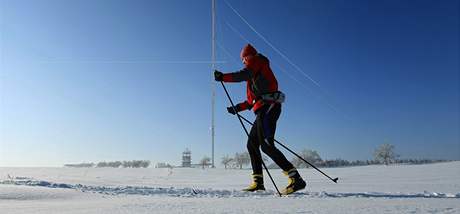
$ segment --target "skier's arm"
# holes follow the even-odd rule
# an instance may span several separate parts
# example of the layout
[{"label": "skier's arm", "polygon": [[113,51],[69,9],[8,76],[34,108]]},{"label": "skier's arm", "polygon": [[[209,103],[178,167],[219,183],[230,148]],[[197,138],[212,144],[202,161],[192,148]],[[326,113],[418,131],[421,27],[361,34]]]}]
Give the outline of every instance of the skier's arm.
[{"label": "skier's arm", "polygon": [[262,65],[262,64],[261,60],[257,57],[249,57],[247,60],[245,67],[241,70],[236,72],[224,74],[223,75],[222,77],[224,82],[238,82],[247,81],[257,75],[254,73],[259,71]]},{"label": "skier's arm", "polygon": [[246,68],[242,69],[242,70],[235,72],[223,74],[222,79],[222,81],[227,82],[239,82],[246,81],[251,79],[253,75],[252,71]]},{"label": "skier's arm", "polygon": [[216,81],[231,82],[238,82],[247,81],[254,77],[254,76],[258,76],[255,74],[260,70],[263,63],[258,57],[248,57],[246,63],[245,61],[245,66],[243,69],[236,72],[228,73],[225,74],[221,72],[216,70],[214,73],[215,79]]},{"label": "skier's arm", "polygon": [[239,112],[240,111],[242,111],[250,109],[254,106],[249,103],[247,102],[249,101],[245,101],[243,102],[242,102],[238,104],[237,104]]},{"label": "skier's arm", "polygon": [[[245,101],[241,103],[239,103],[236,105],[235,106],[236,111],[238,112],[243,111],[249,109],[253,108],[251,107],[253,106],[246,101]],[[227,111],[231,114],[236,114],[236,113],[232,106],[228,107],[227,106]]]}]

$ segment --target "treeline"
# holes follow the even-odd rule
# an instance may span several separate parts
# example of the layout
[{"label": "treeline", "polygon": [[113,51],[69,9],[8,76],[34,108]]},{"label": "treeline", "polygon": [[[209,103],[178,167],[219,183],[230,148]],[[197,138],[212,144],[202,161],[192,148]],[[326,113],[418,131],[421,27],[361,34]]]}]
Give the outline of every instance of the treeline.
[{"label": "treeline", "polygon": [[89,163],[71,164],[67,164],[63,165],[66,167],[81,168],[90,168],[94,167],[101,168],[105,167],[118,168],[122,167],[123,168],[146,168],[150,166],[151,162],[148,160],[133,160],[131,161],[118,161],[108,162],[102,161],[104,162],[98,162],[97,164],[93,163]]},{"label": "treeline", "polygon": [[435,160],[429,159],[399,159],[394,161],[396,162],[394,163],[399,164],[427,164],[436,163],[445,162],[454,161],[452,160],[434,159]]},{"label": "treeline", "polygon": [[78,164],[67,164],[63,165],[66,167],[79,168],[91,168],[95,166],[95,164],[93,163],[80,163]]},{"label": "treeline", "polygon": [[[395,146],[390,144],[383,144],[374,150],[374,160],[359,160],[351,161],[340,159],[327,160],[323,160],[320,156],[317,151],[305,149],[300,152],[299,155],[310,163],[318,167],[340,167],[355,166],[376,165],[383,164],[387,165],[392,164],[428,164],[433,163],[446,162],[450,160],[424,159],[400,159],[398,154],[395,153]],[[305,162],[297,157],[292,160],[293,165],[299,168],[306,168],[311,166]],[[276,167],[276,165],[271,164],[270,167]]]},{"label": "treeline", "polygon": [[[312,167],[303,160],[305,160],[318,167],[340,167],[357,166],[374,165],[383,164],[387,165],[392,164],[426,164],[443,162],[447,162],[450,160],[428,159],[401,159],[399,155],[395,151],[395,146],[390,144],[382,144],[373,151],[374,160],[360,160],[350,161],[341,159],[323,160],[317,151],[305,149],[297,153],[302,159],[298,157],[291,158],[291,163],[297,168],[306,168]],[[225,168],[237,168],[241,169],[242,167],[250,164],[250,158],[247,152],[237,153],[232,157],[228,155],[222,156],[221,162]],[[271,160],[263,156],[263,160],[267,163],[268,168],[280,168],[274,163],[268,163]]]},{"label": "treeline", "polygon": [[[375,165],[379,165],[384,164],[383,162],[376,160],[359,160],[351,161],[340,159],[337,159],[333,160],[322,160],[317,162],[313,162],[314,165],[320,167],[339,167],[358,166]],[[421,159],[397,159],[392,162],[392,164],[429,164],[434,163],[447,162],[451,160],[443,160]],[[307,168],[310,166],[306,164],[303,164],[299,166],[295,166],[298,168]]]},{"label": "treeline", "polygon": [[250,164],[250,157],[248,152],[244,152],[240,153],[235,153],[233,157],[228,155],[226,155],[221,159],[221,163],[224,165],[225,169],[230,168],[237,168],[242,169],[244,165],[245,166],[249,164]]},{"label": "treeline", "polygon": [[[250,165],[251,161],[250,156],[248,152],[242,152],[240,153],[236,153],[232,156],[226,155],[221,159],[221,163],[224,165],[225,169],[230,168],[242,169],[244,167],[242,166],[246,166]],[[263,155],[262,158],[264,162],[267,162],[269,159],[268,160],[267,156]]]}]

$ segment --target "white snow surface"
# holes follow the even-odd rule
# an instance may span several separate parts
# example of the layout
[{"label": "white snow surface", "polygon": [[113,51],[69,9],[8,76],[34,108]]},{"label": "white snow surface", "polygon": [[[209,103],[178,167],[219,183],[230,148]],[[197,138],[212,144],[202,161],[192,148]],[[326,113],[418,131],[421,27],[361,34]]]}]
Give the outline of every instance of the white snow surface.
[{"label": "white snow surface", "polygon": [[[322,169],[332,177],[339,177],[338,184],[334,183],[313,169],[304,169],[298,170],[307,182],[307,189],[286,197],[279,197],[276,192],[267,175],[265,175],[265,184],[267,191],[259,193],[246,193],[238,190],[249,185],[251,170],[182,168],[167,169],[81,168],[0,168],[0,213],[108,213],[112,214],[123,213],[271,213],[460,213],[460,162],[449,162],[440,164],[416,165],[371,166]],[[287,180],[280,169],[270,170],[279,188],[285,187]]]}]

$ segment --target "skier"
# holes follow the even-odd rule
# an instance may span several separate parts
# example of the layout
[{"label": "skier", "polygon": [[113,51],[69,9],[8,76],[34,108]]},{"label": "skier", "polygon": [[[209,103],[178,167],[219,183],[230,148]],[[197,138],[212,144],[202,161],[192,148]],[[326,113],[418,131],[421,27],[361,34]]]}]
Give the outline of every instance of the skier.
[{"label": "skier", "polygon": [[274,139],[276,127],[276,123],[281,113],[281,104],[284,100],[284,94],[278,90],[278,83],[269,65],[269,60],[263,55],[257,52],[255,48],[248,43],[242,50],[240,56],[245,67],[239,71],[225,74],[215,69],[214,76],[216,81],[231,82],[239,82],[246,81],[247,89],[246,88],[247,100],[232,107],[228,107],[227,111],[233,115],[240,111],[247,110],[252,108],[256,115],[255,122],[251,129],[249,138],[247,142],[247,148],[250,155],[251,163],[253,171],[252,177],[253,181],[249,186],[242,190],[252,192],[265,189],[263,181],[262,166],[262,159],[260,149],[266,154],[282,169],[284,174],[288,176],[288,186],[281,192],[284,194],[289,194],[305,188],[306,184],[295,167],[286,158],[274,145]]}]

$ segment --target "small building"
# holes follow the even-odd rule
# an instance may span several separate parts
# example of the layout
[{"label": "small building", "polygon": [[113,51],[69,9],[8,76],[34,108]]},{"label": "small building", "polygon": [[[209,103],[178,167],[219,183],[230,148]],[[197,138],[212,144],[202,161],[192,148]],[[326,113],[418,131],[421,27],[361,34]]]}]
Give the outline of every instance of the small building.
[{"label": "small building", "polygon": [[190,167],[192,166],[191,157],[191,152],[187,147],[186,149],[182,154],[182,167]]}]

